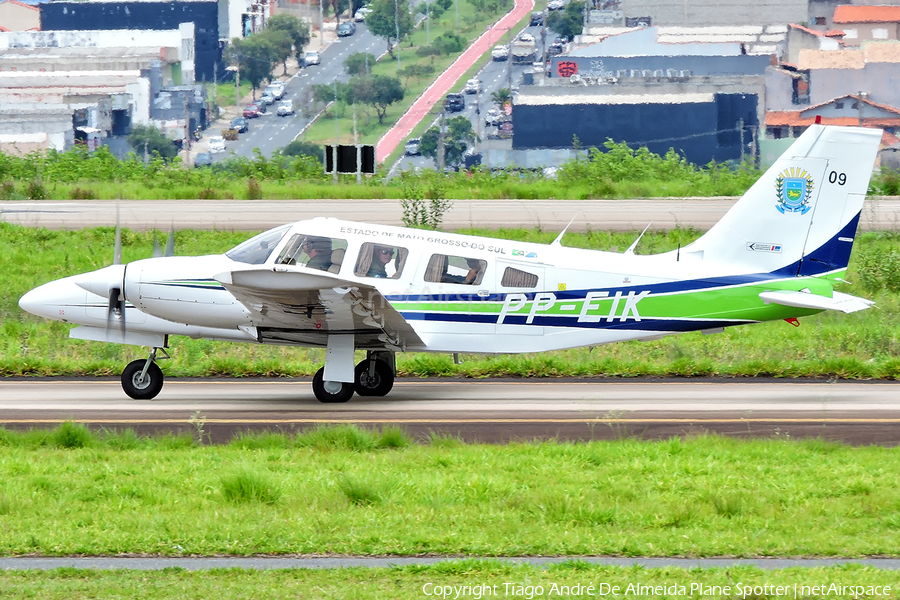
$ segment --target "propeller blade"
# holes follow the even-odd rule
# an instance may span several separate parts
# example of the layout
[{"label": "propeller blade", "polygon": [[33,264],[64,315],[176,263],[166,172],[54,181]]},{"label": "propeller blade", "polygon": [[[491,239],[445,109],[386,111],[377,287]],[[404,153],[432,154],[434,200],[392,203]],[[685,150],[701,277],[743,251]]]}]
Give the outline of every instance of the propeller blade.
[{"label": "propeller blade", "polygon": [[114,257],[113,264],[122,264],[121,234],[120,222],[119,217],[119,209],[117,205],[116,216],[115,245],[114,252]]},{"label": "propeller blade", "polygon": [[174,224],[172,224],[169,233],[167,241],[166,248],[164,256],[171,257],[169,256],[174,256],[174,251],[175,241],[174,237],[175,235]]},{"label": "propeller blade", "polygon": [[163,254],[159,242],[157,232],[154,228],[153,235],[153,253],[152,255],[154,258],[159,257]]},{"label": "propeller blade", "polygon": [[126,329],[125,312],[125,301],[121,295],[121,289],[117,287],[112,287],[109,292],[107,322],[107,335],[112,324],[113,320],[118,320],[120,332],[124,338]]}]

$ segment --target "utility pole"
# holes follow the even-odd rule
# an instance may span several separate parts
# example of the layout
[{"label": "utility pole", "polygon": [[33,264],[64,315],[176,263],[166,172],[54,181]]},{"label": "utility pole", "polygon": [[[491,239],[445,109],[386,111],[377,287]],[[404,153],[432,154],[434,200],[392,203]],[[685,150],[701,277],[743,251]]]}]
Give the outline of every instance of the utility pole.
[{"label": "utility pole", "polygon": [[191,139],[192,133],[190,129],[190,111],[189,104],[190,96],[186,94],[183,96],[184,100],[184,114],[185,118],[184,133],[184,140],[183,144],[185,151],[185,163],[189,168],[191,165]]},{"label": "utility pole", "polygon": [[738,125],[740,136],[741,160],[741,164],[743,164],[745,158],[744,137],[744,121],[745,120],[741,119],[738,121]]},{"label": "utility pole", "polygon": [[240,55],[237,55],[237,64],[235,81],[236,83],[236,99],[235,103],[237,112],[237,116],[241,116],[240,105]]},{"label": "utility pole", "polygon": [[333,163],[333,182],[336,186],[338,182],[338,155],[339,133],[339,125],[337,112],[338,106],[337,83],[336,77],[333,81],[334,87],[334,102],[333,107],[335,118],[335,142],[332,153]]},{"label": "utility pole", "polygon": [[357,125],[357,119],[356,106],[354,103],[353,110],[354,143],[356,150],[356,180],[359,185],[361,182],[361,147],[358,142]]},{"label": "utility pole", "polygon": [[445,155],[444,132],[444,110],[442,109],[440,114],[439,125],[439,132],[437,154],[437,168],[439,173],[443,173],[445,168]]},{"label": "utility pole", "polygon": [[400,42],[399,19],[399,0],[394,0],[395,8],[395,24],[397,40],[397,63],[398,73],[401,68],[401,60],[400,53],[401,47]]}]

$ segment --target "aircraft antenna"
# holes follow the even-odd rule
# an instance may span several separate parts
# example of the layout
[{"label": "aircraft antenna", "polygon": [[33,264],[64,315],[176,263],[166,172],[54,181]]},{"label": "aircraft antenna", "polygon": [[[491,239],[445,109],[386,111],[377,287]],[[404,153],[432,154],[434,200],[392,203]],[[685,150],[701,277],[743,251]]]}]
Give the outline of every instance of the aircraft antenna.
[{"label": "aircraft antenna", "polygon": [[551,244],[551,246],[555,246],[560,247],[561,245],[561,241],[566,232],[569,227],[574,221],[577,215],[572,217],[570,221],[557,237]]},{"label": "aircraft antenna", "polygon": [[624,255],[634,255],[634,250],[638,244],[644,234],[648,229],[652,223],[651,221],[644,229],[638,237],[629,247],[624,253]]},{"label": "aircraft antenna", "polygon": [[679,242],[677,250],[676,259],[677,262],[680,261],[680,244]]}]

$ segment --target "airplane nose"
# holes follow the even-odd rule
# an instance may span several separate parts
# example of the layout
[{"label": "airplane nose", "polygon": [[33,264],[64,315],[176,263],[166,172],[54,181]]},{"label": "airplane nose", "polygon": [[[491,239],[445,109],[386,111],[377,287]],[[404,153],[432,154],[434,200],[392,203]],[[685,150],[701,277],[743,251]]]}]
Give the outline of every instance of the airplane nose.
[{"label": "airplane nose", "polygon": [[31,314],[46,318],[54,318],[57,307],[60,301],[59,295],[55,285],[58,282],[50,282],[28,292],[20,298],[19,305],[21,309]]}]

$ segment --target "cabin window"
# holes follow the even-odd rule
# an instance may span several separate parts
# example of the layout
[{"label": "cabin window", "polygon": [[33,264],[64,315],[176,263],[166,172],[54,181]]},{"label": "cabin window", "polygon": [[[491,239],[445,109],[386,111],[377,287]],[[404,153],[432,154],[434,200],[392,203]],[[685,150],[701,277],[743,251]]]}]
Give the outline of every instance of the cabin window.
[{"label": "cabin window", "polygon": [[358,277],[368,277],[397,279],[400,277],[408,255],[408,250],[405,248],[382,244],[367,243],[362,245],[354,272]]},{"label": "cabin window", "polygon": [[261,264],[265,263],[270,255],[286,234],[291,225],[286,225],[262,233],[246,241],[225,253],[233,261],[249,264]]},{"label": "cabin window", "polygon": [[816,17],[815,18],[815,24],[818,26],[823,26],[827,25],[827,17],[818,16]]},{"label": "cabin window", "polygon": [[501,285],[505,287],[528,288],[533,288],[537,287],[538,279],[537,275],[509,267],[507,267],[504,272],[501,281]]},{"label": "cabin window", "polygon": [[470,285],[479,285],[483,279],[487,263],[485,260],[447,255],[435,254],[431,256],[427,266],[424,278],[426,282],[441,283],[452,283]]},{"label": "cabin window", "polygon": [[347,248],[347,240],[302,234],[294,234],[282,251],[276,261],[277,265],[300,265],[309,268],[338,274]]}]

